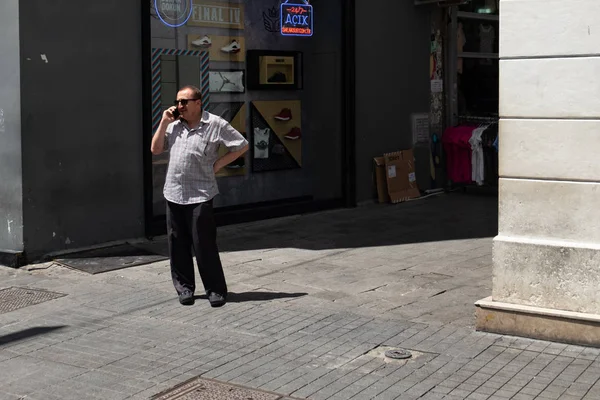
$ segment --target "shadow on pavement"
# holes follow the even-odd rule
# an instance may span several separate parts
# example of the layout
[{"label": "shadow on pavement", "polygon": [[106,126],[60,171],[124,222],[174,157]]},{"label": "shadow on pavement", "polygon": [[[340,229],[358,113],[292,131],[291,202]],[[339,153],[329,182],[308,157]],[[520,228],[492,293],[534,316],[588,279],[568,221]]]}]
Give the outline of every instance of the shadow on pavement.
[{"label": "shadow on pavement", "polygon": [[[242,293],[229,292],[227,298],[227,302],[234,303],[238,303],[256,301],[268,301],[276,299],[291,298],[295,298],[302,297],[308,295],[308,293],[295,293],[273,292],[240,292]],[[207,295],[201,295],[199,296],[195,296],[196,299],[207,299]]]},{"label": "shadow on pavement", "polygon": [[61,326],[37,327],[25,329],[17,332],[0,336],[0,347],[7,344],[31,338],[31,337],[43,335],[57,330],[63,329],[68,326]]},{"label": "shadow on pavement", "polygon": [[[220,252],[232,252],[289,248],[308,250],[324,250],[390,246],[408,244],[495,237],[498,232],[498,195],[482,195],[454,192],[397,204],[375,204],[353,208],[348,208],[221,227],[218,234],[218,244]],[[169,259],[166,238],[162,237],[149,242],[123,245],[74,254],[54,261],[93,274]]]},{"label": "shadow on pavement", "polygon": [[229,252],[264,249],[291,248],[314,250],[340,249],[385,246],[406,244],[495,237],[498,232],[498,196],[451,193],[425,199],[396,204],[378,204],[350,209],[344,209],[304,215],[240,225],[223,227],[219,233],[219,250]]}]

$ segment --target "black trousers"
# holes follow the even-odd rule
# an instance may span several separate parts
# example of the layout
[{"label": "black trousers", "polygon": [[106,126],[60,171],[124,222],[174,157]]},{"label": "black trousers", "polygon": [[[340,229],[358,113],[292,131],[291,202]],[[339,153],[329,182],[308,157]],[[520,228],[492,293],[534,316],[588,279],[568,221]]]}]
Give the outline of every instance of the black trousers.
[{"label": "black trousers", "polygon": [[200,276],[206,293],[214,292],[227,296],[227,287],[216,241],[216,227],[213,210],[213,200],[207,202],[188,205],[181,205],[173,203],[167,201],[167,230],[172,280],[179,295],[185,290],[195,291],[195,277],[192,250],[196,257]]}]

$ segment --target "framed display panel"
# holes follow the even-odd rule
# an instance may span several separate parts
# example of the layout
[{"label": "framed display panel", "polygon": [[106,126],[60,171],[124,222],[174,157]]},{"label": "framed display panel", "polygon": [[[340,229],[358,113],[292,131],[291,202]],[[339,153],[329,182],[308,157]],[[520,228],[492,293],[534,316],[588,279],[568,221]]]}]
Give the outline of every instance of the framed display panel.
[{"label": "framed display panel", "polygon": [[[158,48],[153,48],[151,60],[152,80],[152,132],[154,133],[158,127],[164,110],[170,107],[173,103],[168,102],[167,97],[171,101],[175,100],[176,91],[180,84],[178,81],[177,62],[186,60],[182,57],[198,57],[198,73],[191,82],[198,84],[202,94],[202,103],[204,108],[208,108],[210,101],[209,64],[209,54],[205,51],[196,51]],[[170,90],[172,93],[174,88],[175,93],[165,94]]]},{"label": "framed display panel", "polygon": [[300,168],[302,164],[302,152],[301,103],[298,99],[288,101],[255,101],[251,103],[251,126],[252,168],[253,172],[261,172]]},{"label": "framed display panel", "polygon": [[211,93],[244,93],[245,89],[244,70],[213,70],[209,72],[209,85]]},{"label": "framed display panel", "polygon": [[247,85],[249,90],[299,90],[303,88],[302,52],[258,50],[248,50],[247,55]]}]

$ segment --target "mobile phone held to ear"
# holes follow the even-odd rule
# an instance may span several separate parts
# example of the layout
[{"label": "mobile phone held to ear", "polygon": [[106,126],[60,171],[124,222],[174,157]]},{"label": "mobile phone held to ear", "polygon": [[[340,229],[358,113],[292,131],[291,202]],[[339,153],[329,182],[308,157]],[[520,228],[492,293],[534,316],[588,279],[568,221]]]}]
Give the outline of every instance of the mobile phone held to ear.
[{"label": "mobile phone held to ear", "polygon": [[180,111],[179,113],[178,109],[175,109],[172,113],[174,118],[177,119],[180,117]]}]

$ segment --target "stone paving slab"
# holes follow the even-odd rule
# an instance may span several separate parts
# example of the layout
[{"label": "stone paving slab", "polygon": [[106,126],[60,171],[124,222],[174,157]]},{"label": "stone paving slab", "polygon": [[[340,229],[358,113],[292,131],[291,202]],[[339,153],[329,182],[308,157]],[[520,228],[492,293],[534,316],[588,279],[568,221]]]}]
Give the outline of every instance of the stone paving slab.
[{"label": "stone paving slab", "polygon": [[[474,332],[474,302],[491,294],[491,243],[496,231],[496,198],[452,194],[398,205],[377,205],[220,228],[220,247],[232,298],[224,308],[212,309],[203,297],[192,307],[180,307],[171,284],[167,261],[93,276],[46,263],[18,270],[0,269],[0,288],[25,287],[64,293],[64,297],[0,315],[0,399],[145,399],[198,376],[300,398],[341,400],[354,399],[600,399],[600,349]],[[379,356],[382,346],[408,349],[420,355],[402,364]]]}]

